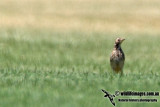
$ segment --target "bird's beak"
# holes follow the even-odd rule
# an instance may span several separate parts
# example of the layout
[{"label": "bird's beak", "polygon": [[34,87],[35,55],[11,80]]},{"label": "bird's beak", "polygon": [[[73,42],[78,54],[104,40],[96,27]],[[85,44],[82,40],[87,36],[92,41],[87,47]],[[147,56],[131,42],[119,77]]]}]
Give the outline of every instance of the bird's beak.
[{"label": "bird's beak", "polygon": [[121,39],[121,44],[124,40],[126,39]]}]

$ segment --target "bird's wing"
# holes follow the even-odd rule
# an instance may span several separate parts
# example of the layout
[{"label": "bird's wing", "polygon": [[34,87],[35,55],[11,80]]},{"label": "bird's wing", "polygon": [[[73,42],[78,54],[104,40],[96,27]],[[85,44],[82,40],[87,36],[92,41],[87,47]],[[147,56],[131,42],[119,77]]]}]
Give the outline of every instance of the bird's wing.
[{"label": "bird's wing", "polygon": [[101,88],[102,92],[103,92],[107,94],[109,93],[104,90],[102,89]]},{"label": "bird's wing", "polygon": [[125,62],[125,54],[123,52],[123,56]]},{"label": "bird's wing", "polygon": [[115,106],[115,103],[112,99],[111,103]]},{"label": "bird's wing", "polygon": [[115,106],[115,101],[114,103],[113,97],[110,96],[109,98],[112,104]]}]

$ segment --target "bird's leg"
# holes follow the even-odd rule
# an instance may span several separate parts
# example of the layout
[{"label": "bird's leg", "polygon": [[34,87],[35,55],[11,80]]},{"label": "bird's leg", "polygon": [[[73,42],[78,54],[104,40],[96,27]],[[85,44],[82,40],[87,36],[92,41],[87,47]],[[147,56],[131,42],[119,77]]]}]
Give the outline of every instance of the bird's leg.
[{"label": "bird's leg", "polygon": [[117,74],[113,69],[112,71],[113,73],[111,74],[116,75]]},{"label": "bird's leg", "polygon": [[123,70],[121,70],[121,76],[123,76]]}]

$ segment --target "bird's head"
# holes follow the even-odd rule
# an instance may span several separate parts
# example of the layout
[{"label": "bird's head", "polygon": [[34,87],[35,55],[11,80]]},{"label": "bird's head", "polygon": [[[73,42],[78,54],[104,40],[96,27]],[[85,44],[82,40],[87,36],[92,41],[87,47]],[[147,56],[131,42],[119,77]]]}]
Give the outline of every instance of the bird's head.
[{"label": "bird's head", "polygon": [[115,40],[115,44],[118,45],[119,45],[126,39],[118,38]]}]

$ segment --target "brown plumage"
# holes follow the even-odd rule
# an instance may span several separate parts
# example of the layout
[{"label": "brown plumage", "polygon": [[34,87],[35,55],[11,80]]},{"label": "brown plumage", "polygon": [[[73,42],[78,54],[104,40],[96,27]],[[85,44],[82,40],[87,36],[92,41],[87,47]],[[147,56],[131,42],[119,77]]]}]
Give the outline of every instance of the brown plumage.
[{"label": "brown plumage", "polygon": [[121,48],[121,43],[126,39],[117,38],[115,41],[114,48],[110,57],[110,63],[111,67],[113,70],[114,71],[117,73],[121,72],[120,73],[122,74],[123,73],[123,69],[125,58],[124,52],[123,52]]}]

